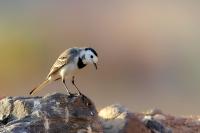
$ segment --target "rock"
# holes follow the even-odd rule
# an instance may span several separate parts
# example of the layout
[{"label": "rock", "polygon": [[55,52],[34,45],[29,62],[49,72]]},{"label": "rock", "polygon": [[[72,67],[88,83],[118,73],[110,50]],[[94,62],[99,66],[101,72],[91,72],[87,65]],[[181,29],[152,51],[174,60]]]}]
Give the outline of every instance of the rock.
[{"label": "rock", "polygon": [[198,119],[200,118],[196,117],[183,117],[173,116],[167,115],[166,118],[166,120],[161,122],[163,123],[167,126],[171,128],[173,131],[173,133],[200,133],[200,124]]},{"label": "rock", "polygon": [[144,123],[146,127],[150,129],[152,131],[156,133],[172,133],[172,130],[169,128],[165,126],[165,125],[151,117],[152,116],[145,116],[143,120]]},{"label": "rock", "polygon": [[102,124],[104,133],[200,133],[200,116],[192,117],[182,117],[174,116],[167,114],[163,113],[162,111],[158,109],[154,109],[145,113],[133,113],[123,106],[118,104],[114,104],[104,108],[100,110],[99,114],[100,120]]},{"label": "rock", "polygon": [[145,126],[134,114],[134,113],[129,112],[126,108],[118,104],[116,104],[104,108],[99,112],[99,116],[103,127],[104,129],[104,133],[151,133]]},{"label": "rock", "polygon": [[159,112],[148,115],[150,114],[143,114],[143,119],[145,126],[152,130],[152,132],[159,133],[194,133],[200,133],[200,126],[199,117],[184,117],[174,116],[167,114],[162,113],[162,114]]},{"label": "rock", "polygon": [[98,118],[98,114],[94,105],[92,101],[85,96],[76,96],[78,95],[69,96],[64,94],[56,93],[55,94],[49,95],[42,97],[6,97],[0,101],[0,132],[3,133],[47,133],[45,132],[52,133],[102,133],[102,128]]},{"label": "rock", "polygon": [[163,114],[162,110],[158,109],[159,108],[156,108],[149,110],[144,114],[148,115],[152,115],[150,116],[158,114]]},{"label": "rock", "polygon": [[154,119],[158,121],[162,121],[166,120],[166,117],[165,116],[160,114],[157,114],[153,116],[153,120]]},{"label": "rock", "polygon": [[145,113],[135,113],[129,111],[128,109],[121,105],[117,104],[112,105],[104,108],[97,113],[95,106],[91,100],[85,96],[75,95],[69,96],[64,94],[57,93],[49,95],[42,97],[6,97],[0,100],[0,133],[104,133],[170,133],[200,133],[200,116],[182,117],[175,116],[163,113],[160,109],[154,109]]}]

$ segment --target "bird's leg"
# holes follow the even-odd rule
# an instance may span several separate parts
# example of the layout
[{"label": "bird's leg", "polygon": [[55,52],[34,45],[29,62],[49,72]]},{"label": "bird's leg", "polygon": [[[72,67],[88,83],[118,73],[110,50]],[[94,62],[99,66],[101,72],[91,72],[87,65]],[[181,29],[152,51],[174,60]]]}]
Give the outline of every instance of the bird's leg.
[{"label": "bird's leg", "polygon": [[76,85],[74,81],[75,80],[75,76],[73,76],[72,79],[72,83],[75,87],[78,92],[79,95],[81,95],[81,93]]},{"label": "bird's leg", "polygon": [[65,89],[66,89],[68,94],[71,95],[70,91],[69,90],[66,85],[65,80],[66,79],[62,79],[62,81],[64,85]]}]

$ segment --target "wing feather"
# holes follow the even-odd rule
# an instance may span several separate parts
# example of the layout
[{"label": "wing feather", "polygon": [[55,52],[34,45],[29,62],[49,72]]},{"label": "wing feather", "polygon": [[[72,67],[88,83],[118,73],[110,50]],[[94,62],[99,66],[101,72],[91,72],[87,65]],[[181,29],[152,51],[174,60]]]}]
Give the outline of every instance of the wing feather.
[{"label": "wing feather", "polygon": [[75,56],[78,56],[79,52],[79,49],[77,48],[70,48],[66,50],[60,55],[51,68],[49,73],[47,77],[48,78],[53,74],[60,70],[62,67],[71,62],[72,62]]}]

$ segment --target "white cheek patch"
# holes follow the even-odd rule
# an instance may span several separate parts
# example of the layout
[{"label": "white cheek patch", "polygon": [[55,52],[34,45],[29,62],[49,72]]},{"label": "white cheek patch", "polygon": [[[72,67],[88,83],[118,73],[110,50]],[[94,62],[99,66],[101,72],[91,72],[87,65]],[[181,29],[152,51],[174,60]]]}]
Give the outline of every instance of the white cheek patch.
[{"label": "white cheek patch", "polygon": [[[97,58],[95,54],[94,56],[94,53],[88,50],[87,52],[86,50],[85,56],[86,62],[92,64],[93,63],[97,63],[98,62],[98,58]],[[93,56],[93,58],[90,57]]]}]

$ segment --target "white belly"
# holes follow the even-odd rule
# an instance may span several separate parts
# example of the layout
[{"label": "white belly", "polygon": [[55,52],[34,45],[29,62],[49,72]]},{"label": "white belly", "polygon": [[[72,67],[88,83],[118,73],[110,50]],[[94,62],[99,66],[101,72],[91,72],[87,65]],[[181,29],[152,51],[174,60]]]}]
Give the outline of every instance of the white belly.
[{"label": "white belly", "polygon": [[59,73],[60,73],[60,75],[65,77],[68,78],[72,76],[73,76],[74,72],[77,70],[77,66],[73,64],[69,64],[67,65],[66,65],[63,67],[61,69]]}]

